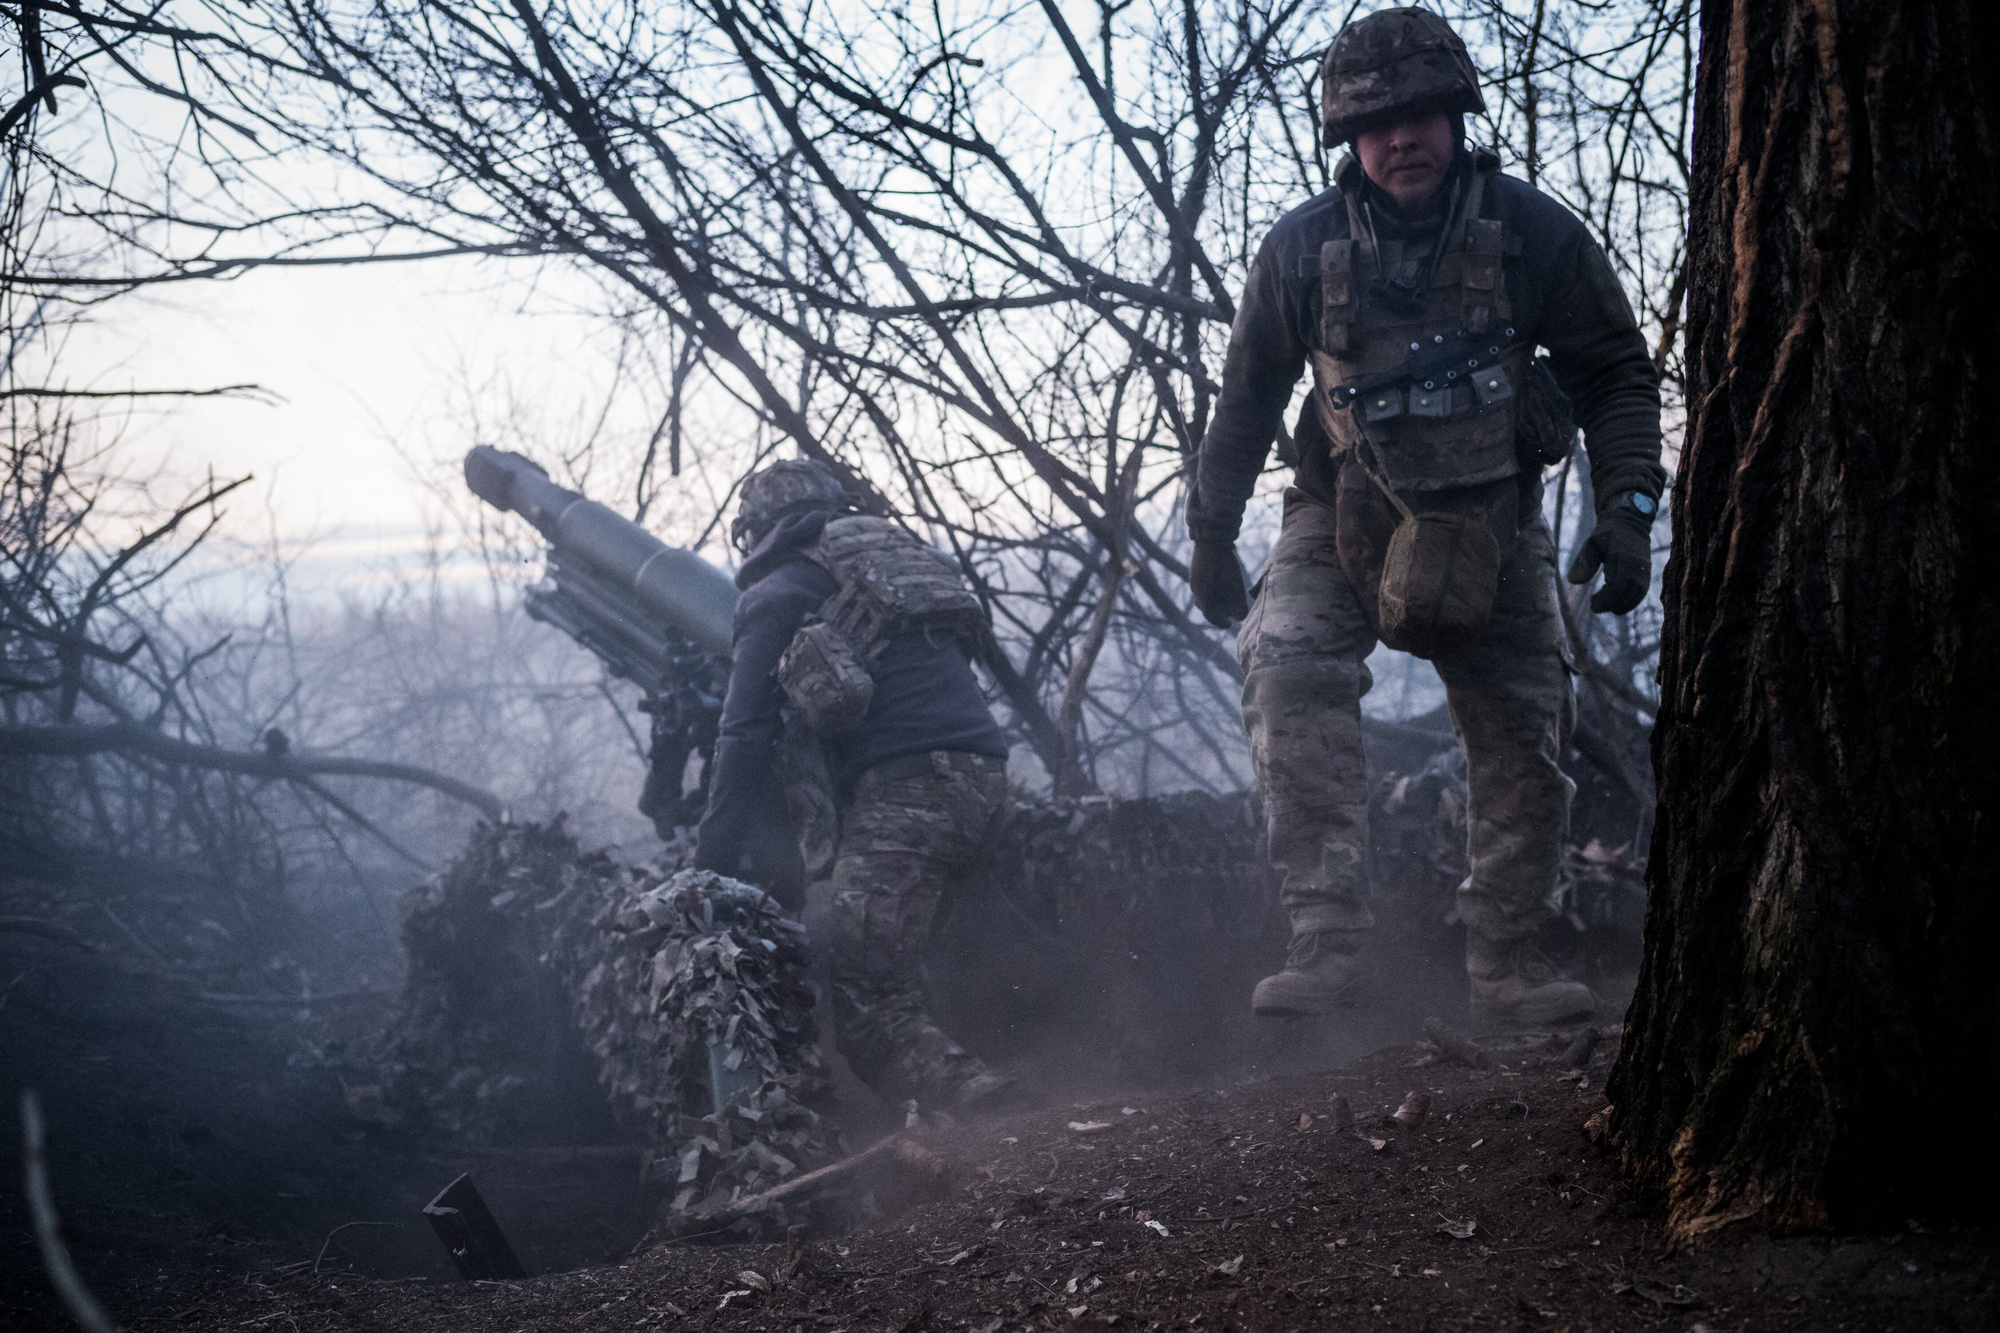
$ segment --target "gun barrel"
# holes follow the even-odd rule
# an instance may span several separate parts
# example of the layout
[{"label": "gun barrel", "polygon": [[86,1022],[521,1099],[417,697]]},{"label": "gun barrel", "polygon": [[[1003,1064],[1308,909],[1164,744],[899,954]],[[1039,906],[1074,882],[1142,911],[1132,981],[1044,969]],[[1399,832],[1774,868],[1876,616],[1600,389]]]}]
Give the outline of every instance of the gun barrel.
[{"label": "gun barrel", "polygon": [[609,508],[554,483],[543,469],[519,454],[478,445],[465,456],[464,471],[468,486],[487,503],[529,519],[566,562],[586,564],[612,585],[628,590],[646,611],[663,619],[705,652],[726,656],[730,652],[737,591],[730,576],[692,551],[670,546]]}]

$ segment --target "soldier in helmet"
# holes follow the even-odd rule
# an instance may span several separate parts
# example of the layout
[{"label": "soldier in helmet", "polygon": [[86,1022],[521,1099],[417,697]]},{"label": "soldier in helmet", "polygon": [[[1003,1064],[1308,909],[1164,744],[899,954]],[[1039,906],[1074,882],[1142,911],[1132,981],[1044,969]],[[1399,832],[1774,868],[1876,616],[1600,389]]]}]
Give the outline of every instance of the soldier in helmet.
[{"label": "soldier in helmet", "polygon": [[[1579,424],[1587,441],[1597,521],[1568,577],[1580,583],[1604,571],[1592,610],[1629,612],[1649,589],[1652,521],[1663,486],[1657,373],[1609,262],[1580,220],[1465,141],[1463,116],[1485,109],[1465,46],[1440,17],[1401,7],[1362,17],[1340,31],[1322,65],[1324,142],[1349,145],[1332,188],[1284,215],[1260,247],[1231,333],[1218,409],[1201,445],[1187,503],[1193,596],[1211,624],[1240,624],[1244,714],[1293,936],[1285,968],[1257,985],[1252,1005],[1260,1015],[1324,1014],[1359,1001],[1373,977],[1362,949],[1373,922],[1363,886],[1367,807],[1359,702],[1372,683],[1364,661],[1378,640],[1428,656],[1445,682],[1455,730],[1468,760],[1470,876],[1458,893],[1474,1016],[1491,1024],[1549,1024],[1590,1015],[1592,993],[1559,973],[1533,945],[1555,889],[1573,785],[1557,765],[1573,718],[1551,534],[1540,512],[1542,466],[1565,455]],[[1297,476],[1284,496],[1281,532],[1252,605],[1234,548],[1243,512],[1302,370],[1311,368],[1314,391],[1296,426]]]},{"label": "soldier in helmet", "polygon": [[[708,806],[698,828],[697,866],[733,876],[743,871],[757,815],[783,787],[778,754],[786,732],[788,651],[808,621],[837,623],[852,646],[866,662],[864,699],[838,733],[821,735],[841,818],[832,867],[830,963],[836,1044],[856,1074],[885,1096],[965,1112],[1018,1100],[1017,1086],[950,1039],[931,1019],[919,968],[946,883],[971,872],[990,848],[1008,806],[1007,743],[980,693],[962,637],[926,605],[958,608],[971,600],[954,566],[884,520],[847,515],[853,505],[833,471],[815,460],[779,462],[752,475],[743,486],[731,538],[747,559],[739,570],[730,673],[713,763]],[[846,572],[860,568],[882,581],[931,591],[902,606],[908,614],[856,626],[833,611]]]}]

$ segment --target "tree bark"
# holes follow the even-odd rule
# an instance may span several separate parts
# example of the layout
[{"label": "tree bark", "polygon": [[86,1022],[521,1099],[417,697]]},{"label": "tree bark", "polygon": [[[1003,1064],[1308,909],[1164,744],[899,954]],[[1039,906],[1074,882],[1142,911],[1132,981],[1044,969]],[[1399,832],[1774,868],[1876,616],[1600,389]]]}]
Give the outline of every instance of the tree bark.
[{"label": "tree bark", "polygon": [[1689,431],[1674,494],[1674,551],[1666,571],[1661,710],[1653,741],[1659,796],[1644,963],[1610,1090],[1612,1139],[1632,1175],[1665,1203],[1671,1233],[1683,1243],[1734,1225],[1774,1231],[1892,1223],[1965,1209],[1997,1174],[1990,1083],[2000,1021],[1992,834],[2000,728],[2000,550],[1991,426],[2000,369],[1992,327],[1999,265],[1992,37],[1971,0],[1713,0],[1703,5],[1691,238]]}]

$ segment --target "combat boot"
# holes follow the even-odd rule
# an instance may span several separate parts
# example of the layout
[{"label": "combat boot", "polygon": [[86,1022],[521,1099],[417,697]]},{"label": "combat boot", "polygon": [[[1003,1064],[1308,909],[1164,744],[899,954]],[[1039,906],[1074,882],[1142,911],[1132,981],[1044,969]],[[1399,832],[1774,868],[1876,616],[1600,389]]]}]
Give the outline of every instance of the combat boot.
[{"label": "combat boot", "polygon": [[947,1104],[953,1113],[967,1117],[980,1117],[1004,1115],[1036,1109],[1043,1103],[1041,1095],[1016,1077],[988,1069],[967,1080],[959,1086]]},{"label": "combat boot", "polygon": [[1359,1004],[1373,988],[1375,973],[1372,965],[1356,956],[1365,931],[1315,931],[1296,936],[1291,944],[1284,970],[1260,981],[1252,994],[1253,1011],[1260,1017],[1291,1017],[1323,1015]]},{"label": "combat boot", "polygon": [[1567,979],[1529,938],[1499,943],[1467,932],[1467,970],[1470,983],[1472,1017],[1478,1026],[1489,1029],[1546,1027],[1589,1019],[1596,1009],[1596,998],[1585,985]]},{"label": "combat boot", "polygon": [[856,1072],[879,1094],[893,1101],[912,1099],[923,1109],[943,1112],[952,1117],[997,1115],[1032,1108],[1036,1095],[1015,1076],[997,1071],[931,1024],[924,1024],[901,1035],[901,1045],[885,1069]]}]

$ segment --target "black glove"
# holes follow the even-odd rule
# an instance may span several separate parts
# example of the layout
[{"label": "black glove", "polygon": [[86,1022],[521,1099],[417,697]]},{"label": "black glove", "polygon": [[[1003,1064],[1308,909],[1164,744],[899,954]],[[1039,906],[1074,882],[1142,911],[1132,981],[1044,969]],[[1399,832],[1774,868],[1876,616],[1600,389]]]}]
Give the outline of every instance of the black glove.
[{"label": "black glove", "polygon": [[1598,524],[1578,552],[1567,574],[1570,583],[1585,584],[1603,567],[1604,584],[1590,599],[1590,610],[1597,613],[1625,614],[1637,606],[1650,590],[1652,516],[1623,502],[1599,515]]},{"label": "black glove", "polygon": [[1248,615],[1249,603],[1245,574],[1231,542],[1196,542],[1189,565],[1189,582],[1196,606],[1212,626],[1227,628],[1243,620]]}]

